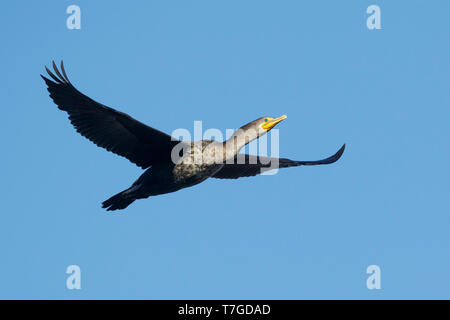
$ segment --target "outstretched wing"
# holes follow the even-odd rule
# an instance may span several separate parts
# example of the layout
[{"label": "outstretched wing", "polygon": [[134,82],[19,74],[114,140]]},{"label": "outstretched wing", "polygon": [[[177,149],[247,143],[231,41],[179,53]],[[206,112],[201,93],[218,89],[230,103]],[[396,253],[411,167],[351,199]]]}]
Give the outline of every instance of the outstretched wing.
[{"label": "outstretched wing", "polygon": [[93,100],[80,92],[72,85],[67,76],[64,67],[62,60],[61,63],[61,74],[53,61],[54,75],[46,66],[46,71],[53,81],[41,75],[47,85],[50,96],[60,109],[67,112],[70,120],[72,124],[79,133],[96,144],[98,146],[126,158],[140,167],[144,169],[157,163],[169,160],[172,148],[180,141],[173,141],[169,135],[152,128],[134,119],[128,115],[101,104]]},{"label": "outstretched wing", "polygon": [[223,168],[214,174],[213,178],[226,179],[235,179],[243,177],[255,176],[265,171],[269,171],[277,167],[270,167],[278,162],[278,168],[283,168],[307,165],[317,165],[330,164],[336,162],[342,155],[345,148],[345,143],[333,156],[317,161],[295,161],[283,158],[275,158],[261,157],[244,154],[239,154],[234,160],[234,164],[225,164]]}]

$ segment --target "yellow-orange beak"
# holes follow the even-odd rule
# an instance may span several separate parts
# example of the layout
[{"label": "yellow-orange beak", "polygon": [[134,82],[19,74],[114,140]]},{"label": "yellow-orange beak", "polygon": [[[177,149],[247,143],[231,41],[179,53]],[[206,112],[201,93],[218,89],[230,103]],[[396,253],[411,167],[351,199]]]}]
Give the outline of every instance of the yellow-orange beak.
[{"label": "yellow-orange beak", "polygon": [[276,118],[267,118],[267,121],[262,124],[261,126],[264,130],[268,131],[272,129],[275,125],[287,118],[287,116],[285,115],[280,116],[282,117]]}]

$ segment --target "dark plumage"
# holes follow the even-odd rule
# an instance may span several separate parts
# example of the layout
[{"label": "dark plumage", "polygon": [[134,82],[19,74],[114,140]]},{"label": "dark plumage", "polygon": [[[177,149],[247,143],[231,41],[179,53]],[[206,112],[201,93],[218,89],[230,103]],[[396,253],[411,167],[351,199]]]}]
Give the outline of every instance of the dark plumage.
[{"label": "dark plumage", "polygon": [[[233,134],[231,138],[223,143],[206,140],[189,143],[181,142],[164,133],[150,127],[134,119],[128,115],[101,104],[95,101],[78,91],[69,80],[61,61],[61,73],[53,62],[53,74],[46,66],[46,71],[53,81],[41,75],[47,85],[50,96],[60,109],[67,112],[71,123],[79,133],[93,142],[98,146],[124,157],[144,169],[148,169],[129,188],[103,202],[103,207],[109,210],[124,209],[135,200],[161,194],[173,192],[199,183],[210,177],[222,179],[235,179],[241,177],[254,176],[268,170],[273,169],[272,163],[278,163],[280,168],[304,165],[312,165],[329,164],[338,160],[344,151],[345,145],[333,156],[319,161],[294,161],[282,158],[279,159],[238,154],[239,150],[248,143],[266,133],[286,117],[275,118],[263,117],[247,124]],[[172,151],[176,145],[181,151],[179,160],[172,159]],[[201,161],[196,161],[199,154]]]}]

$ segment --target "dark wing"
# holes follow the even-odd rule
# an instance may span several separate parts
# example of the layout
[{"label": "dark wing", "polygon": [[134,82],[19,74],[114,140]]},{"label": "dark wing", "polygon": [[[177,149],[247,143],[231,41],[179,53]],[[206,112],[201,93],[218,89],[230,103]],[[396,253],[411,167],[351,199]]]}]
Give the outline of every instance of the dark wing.
[{"label": "dark wing", "polygon": [[98,146],[126,158],[140,167],[144,169],[154,164],[166,161],[170,161],[171,150],[179,141],[177,140],[173,141],[169,135],[152,128],[134,119],[128,115],[110,108],[95,101],[78,91],[71,83],[68,78],[64,69],[63,63],[61,60],[61,74],[53,61],[53,67],[56,77],[46,66],[46,71],[54,81],[52,81],[41,75],[47,85],[50,96],[60,109],[67,112],[70,120],[72,124],[79,133],[93,142]]},{"label": "dark wing", "polygon": [[276,167],[271,167],[272,161],[274,166],[278,159],[278,167],[283,168],[307,165],[315,165],[330,164],[336,162],[342,155],[345,148],[345,143],[334,155],[325,159],[316,161],[295,161],[283,158],[276,159],[276,158],[261,157],[243,154],[239,154],[234,160],[234,164],[225,164],[224,167],[212,176],[213,178],[226,179],[236,179],[242,177],[254,176],[266,171],[275,169]]}]

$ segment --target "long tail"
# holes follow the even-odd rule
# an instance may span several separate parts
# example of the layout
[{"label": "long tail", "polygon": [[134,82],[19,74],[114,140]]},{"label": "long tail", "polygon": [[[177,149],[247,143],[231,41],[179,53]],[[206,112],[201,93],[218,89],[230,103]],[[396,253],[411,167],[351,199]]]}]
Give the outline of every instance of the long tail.
[{"label": "long tail", "polygon": [[124,209],[128,206],[134,201],[137,199],[132,196],[131,192],[134,191],[134,187],[125,190],[113,196],[102,203],[102,207],[107,209],[107,211],[110,211]]}]

